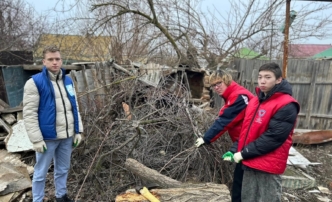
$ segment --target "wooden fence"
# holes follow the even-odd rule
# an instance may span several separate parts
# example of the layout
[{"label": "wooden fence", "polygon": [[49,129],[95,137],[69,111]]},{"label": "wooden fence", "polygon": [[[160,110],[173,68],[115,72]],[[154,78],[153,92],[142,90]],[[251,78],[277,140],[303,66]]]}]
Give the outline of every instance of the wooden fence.
[{"label": "wooden fence", "polygon": [[[289,60],[287,70],[287,79],[290,83],[292,85],[293,95],[299,102],[301,109],[298,117],[297,128],[319,130],[332,129],[332,61],[302,60]],[[254,90],[257,85],[258,71],[259,67],[264,64],[270,61],[240,59],[233,61],[232,67],[239,72],[239,78],[236,78],[237,82],[254,93]],[[275,60],[271,62],[275,62],[282,67],[282,60]]]}]

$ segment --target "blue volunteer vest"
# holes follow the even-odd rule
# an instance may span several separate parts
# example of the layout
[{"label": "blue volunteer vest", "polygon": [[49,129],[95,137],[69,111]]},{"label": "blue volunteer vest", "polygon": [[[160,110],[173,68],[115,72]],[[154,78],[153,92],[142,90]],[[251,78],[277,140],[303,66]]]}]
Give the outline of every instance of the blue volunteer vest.
[{"label": "blue volunteer vest", "polygon": [[[56,139],[57,136],[56,131],[56,110],[55,95],[52,83],[50,81],[47,68],[44,66],[41,72],[32,76],[39,93],[40,98],[39,102],[38,115],[39,126],[43,136],[44,140],[49,140]],[[65,75],[65,70],[61,68],[63,82],[65,86],[66,92],[72,106],[72,110],[74,119],[74,129],[76,134],[79,133],[78,113],[77,109],[76,100],[73,87],[73,83],[70,77]]]}]

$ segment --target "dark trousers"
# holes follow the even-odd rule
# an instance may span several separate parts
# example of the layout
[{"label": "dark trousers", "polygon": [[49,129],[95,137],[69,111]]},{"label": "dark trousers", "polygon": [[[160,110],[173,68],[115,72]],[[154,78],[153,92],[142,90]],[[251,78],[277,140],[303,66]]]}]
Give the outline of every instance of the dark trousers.
[{"label": "dark trousers", "polygon": [[250,171],[245,170],[244,173],[243,178],[242,199],[243,202],[281,202],[282,188],[281,184],[282,182],[281,176],[276,174],[267,173],[265,172],[252,170]]},{"label": "dark trousers", "polygon": [[237,163],[234,171],[233,182],[231,198],[232,198],[232,202],[241,202],[241,192],[242,188],[243,174],[244,172],[242,168],[242,163]]}]

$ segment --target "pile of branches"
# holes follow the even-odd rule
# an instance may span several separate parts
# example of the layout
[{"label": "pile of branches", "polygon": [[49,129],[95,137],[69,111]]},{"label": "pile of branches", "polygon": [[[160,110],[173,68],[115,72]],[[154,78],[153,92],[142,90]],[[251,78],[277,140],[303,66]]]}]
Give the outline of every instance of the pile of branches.
[{"label": "pile of branches", "polygon": [[[152,87],[143,83],[138,78],[127,79],[125,75],[118,74],[114,77],[118,82],[110,88],[105,95],[91,95],[87,98],[81,97],[81,114],[85,130],[83,143],[73,152],[72,161],[72,167],[69,178],[68,188],[72,194],[86,201],[113,201],[118,194],[139,184],[145,183],[128,171],[124,165],[127,158],[135,159],[146,166],[178,181],[195,183],[212,182],[230,185],[232,178],[232,170],[234,165],[226,162],[222,162],[221,155],[229,149],[231,141],[228,135],[224,135],[215,143],[197,148],[193,145],[200,132],[204,134],[216,117],[217,110],[211,113],[193,106],[188,102],[190,92],[181,83],[177,83],[171,76],[164,78],[157,87]],[[123,110],[125,105],[129,105],[129,111]]]}]

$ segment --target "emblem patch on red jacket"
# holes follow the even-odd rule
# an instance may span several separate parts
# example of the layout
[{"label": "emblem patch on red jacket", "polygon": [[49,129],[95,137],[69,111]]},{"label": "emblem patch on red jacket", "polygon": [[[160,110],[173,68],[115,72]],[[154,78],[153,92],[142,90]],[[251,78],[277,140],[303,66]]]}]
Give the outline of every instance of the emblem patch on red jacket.
[{"label": "emblem patch on red jacket", "polygon": [[258,111],[258,118],[256,118],[255,122],[256,122],[261,124],[262,122],[262,117],[265,115],[266,111],[267,110],[261,109]]}]

